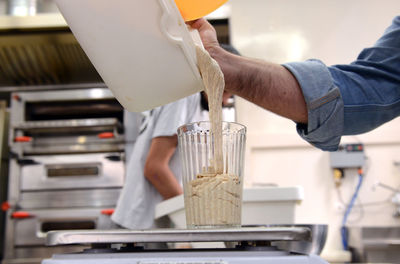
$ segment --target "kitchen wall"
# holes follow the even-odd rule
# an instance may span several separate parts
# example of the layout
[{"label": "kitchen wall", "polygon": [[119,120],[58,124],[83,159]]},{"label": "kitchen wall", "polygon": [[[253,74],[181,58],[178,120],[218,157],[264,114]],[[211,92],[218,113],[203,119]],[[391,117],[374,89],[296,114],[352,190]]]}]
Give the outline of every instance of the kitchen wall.
[{"label": "kitchen wall", "polygon": [[7,1],[5,0],[0,0],[0,15],[4,15],[7,14]]},{"label": "kitchen wall", "polygon": [[[327,65],[351,62],[363,48],[372,45],[389,25],[394,16],[400,14],[400,6],[398,0],[304,0],[231,0],[231,33],[233,45],[245,56],[263,59],[279,63],[316,58],[323,60]],[[348,257],[341,249],[339,229],[344,211],[344,207],[335,188],[329,162],[329,153],[312,148],[296,134],[294,123],[263,110],[252,104],[237,98],[237,121],[248,126],[248,139],[245,181],[247,185],[263,183],[275,183],[284,186],[303,185],[305,192],[305,199],[297,210],[296,223],[328,223],[330,227],[328,239],[323,255],[328,260],[333,262]],[[389,201],[393,193],[380,188],[373,189],[373,185],[378,181],[394,187],[400,187],[400,167],[394,165],[395,161],[400,161],[400,117],[372,132],[362,135],[342,138],[343,143],[363,143],[368,160],[365,181],[360,192],[358,203],[364,205],[355,207],[348,221],[352,225],[400,225],[400,218],[391,217],[396,207]],[[356,170],[349,170],[339,191],[345,202],[349,201],[357,183]]]}]

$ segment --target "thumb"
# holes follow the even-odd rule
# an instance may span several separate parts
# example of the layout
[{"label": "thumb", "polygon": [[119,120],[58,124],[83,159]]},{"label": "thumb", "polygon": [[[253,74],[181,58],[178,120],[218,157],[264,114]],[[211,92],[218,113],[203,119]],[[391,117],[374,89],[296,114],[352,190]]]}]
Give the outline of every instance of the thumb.
[{"label": "thumb", "polygon": [[198,30],[202,41],[205,48],[207,49],[213,47],[219,46],[219,45],[216,32],[214,28],[208,21],[203,18],[193,21],[189,22],[188,24],[193,28]]}]

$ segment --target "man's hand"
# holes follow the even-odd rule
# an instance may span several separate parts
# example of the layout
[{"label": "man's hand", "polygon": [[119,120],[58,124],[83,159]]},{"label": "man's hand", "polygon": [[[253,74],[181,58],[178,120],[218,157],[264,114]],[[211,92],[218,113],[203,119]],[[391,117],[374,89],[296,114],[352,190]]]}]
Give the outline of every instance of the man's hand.
[{"label": "man's hand", "polygon": [[216,49],[220,48],[220,46],[217,39],[217,35],[215,30],[213,26],[207,21],[203,18],[188,23],[193,28],[198,30],[205,49],[210,52],[214,49]]},{"label": "man's hand", "polygon": [[298,123],[302,123],[306,124],[308,121],[308,113],[304,97],[299,84],[294,76],[285,68],[278,64],[269,62],[235,55],[226,51],[219,45],[215,29],[204,19],[200,19],[188,24],[193,28],[198,30],[204,46],[213,59],[217,61],[224,75],[225,81],[225,91],[239,96],[264,108],[277,114],[293,120]]},{"label": "man's hand", "polygon": [[236,78],[238,68],[232,68],[230,64],[232,59],[234,55],[224,50],[219,44],[215,28],[206,20],[202,18],[188,23],[191,27],[198,30],[204,47],[209,53],[213,59],[215,59],[219,65],[224,75],[225,83],[225,91],[230,92],[233,88],[232,83],[234,86],[237,82]]}]

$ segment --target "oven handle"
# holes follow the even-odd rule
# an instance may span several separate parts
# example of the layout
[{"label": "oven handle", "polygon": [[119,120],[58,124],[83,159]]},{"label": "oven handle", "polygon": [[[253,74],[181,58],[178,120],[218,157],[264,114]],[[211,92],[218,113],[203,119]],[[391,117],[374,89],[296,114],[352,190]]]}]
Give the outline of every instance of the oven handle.
[{"label": "oven handle", "polygon": [[106,139],[115,138],[115,134],[112,132],[106,132],[98,134],[98,138],[101,139]]},{"label": "oven handle", "polygon": [[27,142],[32,142],[33,138],[32,137],[24,136],[18,136],[20,137],[15,137],[14,140],[14,142],[20,143]]},{"label": "oven handle", "polygon": [[11,214],[11,218],[16,219],[23,219],[32,218],[36,216],[26,211],[16,211]]},{"label": "oven handle", "polygon": [[114,213],[115,209],[109,208],[111,209],[105,209],[101,210],[101,214],[103,215],[110,216]]},{"label": "oven handle", "polygon": [[32,159],[17,159],[17,163],[22,166],[34,165],[38,165],[42,163],[36,161]]},{"label": "oven handle", "polygon": [[105,156],[105,160],[106,159],[110,161],[119,162],[122,160],[121,155],[107,155],[109,156]]}]

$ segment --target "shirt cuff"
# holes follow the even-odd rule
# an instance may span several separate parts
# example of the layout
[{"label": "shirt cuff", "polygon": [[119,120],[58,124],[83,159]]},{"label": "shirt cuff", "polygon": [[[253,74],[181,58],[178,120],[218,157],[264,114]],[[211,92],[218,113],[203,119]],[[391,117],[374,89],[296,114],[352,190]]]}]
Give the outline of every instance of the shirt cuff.
[{"label": "shirt cuff", "polygon": [[307,105],[308,113],[308,124],[297,124],[297,130],[300,136],[314,146],[323,150],[329,151],[333,151],[337,150],[343,132],[344,112],[344,107],[339,88],[334,83],[332,77],[327,67],[320,60],[310,60],[303,62],[295,62],[283,64],[295,77],[300,85]]}]

